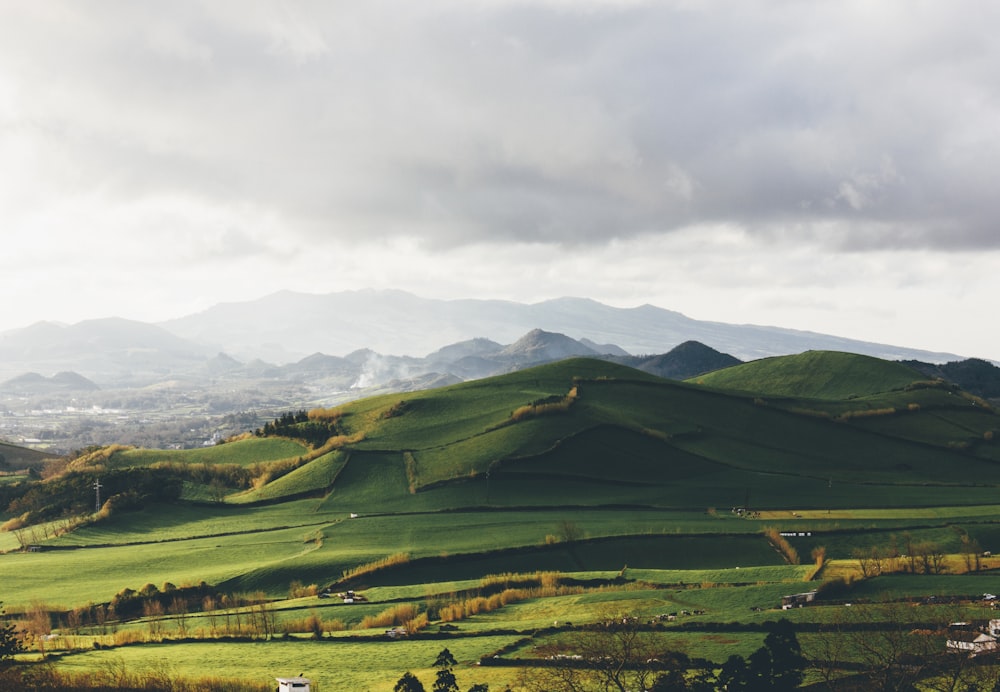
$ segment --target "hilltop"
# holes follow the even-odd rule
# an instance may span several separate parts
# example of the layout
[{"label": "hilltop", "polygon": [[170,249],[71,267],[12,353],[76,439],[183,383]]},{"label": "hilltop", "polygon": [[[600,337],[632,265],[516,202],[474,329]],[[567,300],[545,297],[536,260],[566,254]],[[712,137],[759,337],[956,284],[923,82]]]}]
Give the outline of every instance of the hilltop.
[{"label": "hilltop", "polygon": [[762,359],[714,371],[697,378],[698,383],[722,389],[738,390],[762,395],[830,399],[849,399],[901,389],[922,378],[919,372],[903,364],[889,362],[871,357],[839,352],[821,351],[811,351],[800,354]]},{"label": "hilltop", "polygon": [[[269,433],[296,439],[329,441],[310,453],[292,452],[278,473],[263,465],[257,473],[271,482],[254,481],[252,490],[231,493],[228,501],[241,504],[321,495],[329,506],[390,510],[437,510],[482,505],[604,505],[610,503],[664,508],[737,504],[749,492],[762,504],[818,505],[870,496],[874,485],[938,487],[942,493],[970,482],[1000,483],[1000,447],[992,440],[1000,418],[981,401],[948,384],[923,381],[919,373],[899,364],[850,354],[810,353],[738,366],[696,379],[696,384],[668,380],[628,367],[596,359],[573,358],[508,374],[421,391],[381,395],[314,412],[302,420],[284,422]],[[122,450],[99,462],[104,467],[122,469],[162,462],[163,454]],[[188,458],[223,460],[238,447],[224,445]],[[250,440],[238,443],[246,467],[260,441]],[[551,482],[561,478],[558,497],[552,495]],[[166,458],[182,460],[184,456],[169,452]],[[82,470],[94,462],[74,462]]]}]

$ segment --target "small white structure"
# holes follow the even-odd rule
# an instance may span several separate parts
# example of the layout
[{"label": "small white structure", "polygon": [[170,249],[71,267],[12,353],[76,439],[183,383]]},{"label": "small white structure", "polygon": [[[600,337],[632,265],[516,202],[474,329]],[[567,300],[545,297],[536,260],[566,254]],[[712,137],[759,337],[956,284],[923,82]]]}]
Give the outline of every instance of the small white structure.
[{"label": "small white structure", "polygon": [[958,630],[949,633],[946,643],[946,649],[951,652],[968,654],[974,656],[985,653],[997,651],[999,642],[992,636],[980,631]]},{"label": "small white structure", "polygon": [[276,679],[278,683],[277,692],[290,692],[293,690],[296,692],[310,692],[311,680],[303,677],[290,677],[288,678],[280,677]]},{"label": "small white structure", "polygon": [[783,595],[781,606],[784,611],[795,607],[802,607],[805,605],[814,601],[817,593],[815,590],[808,592],[784,596]]}]

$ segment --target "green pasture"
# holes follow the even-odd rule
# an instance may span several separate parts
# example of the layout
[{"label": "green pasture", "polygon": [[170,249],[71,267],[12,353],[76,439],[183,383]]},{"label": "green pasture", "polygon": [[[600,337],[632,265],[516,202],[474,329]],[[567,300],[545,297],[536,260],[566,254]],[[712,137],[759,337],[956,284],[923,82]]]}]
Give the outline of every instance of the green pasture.
[{"label": "green pasture", "polygon": [[[6,555],[0,559],[0,582],[20,592],[23,566],[77,575],[70,588],[54,592],[39,586],[29,588],[22,600],[52,600],[51,593],[61,594],[58,603],[69,605],[105,600],[125,586],[136,588],[145,583],[219,583],[231,590],[262,591],[282,597],[291,582],[329,584],[345,571],[396,553],[410,553],[410,564],[365,578],[368,585],[396,585],[477,578],[503,572],[619,570],[627,566],[633,579],[638,570],[727,569],[727,582],[761,581],[761,577],[737,577],[735,569],[770,565],[779,570],[782,561],[759,533],[765,525],[814,535],[789,539],[806,563],[813,546],[824,545],[828,556],[849,558],[854,547],[874,545],[887,549],[893,541],[902,551],[906,533],[913,542],[930,541],[950,553],[961,550],[960,532],[946,525],[950,517],[961,517],[962,509],[940,510],[938,518],[921,509],[912,520],[901,510],[880,512],[881,517],[849,518],[770,517],[759,520],[738,519],[726,511],[717,513],[616,509],[555,509],[366,515],[351,520],[346,513],[330,510],[325,502],[317,499],[258,506],[155,505],[138,512],[122,513],[49,542],[52,547],[77,549]],[[985,546],[1000,530],[995,524],[962,524],[963,528]],[[105,563],[110,574],[129,574],[132,583],[108,583]],[[568,524],[581,540],[565,543],[560,534]],[[156,570],[174,562],[167,575],[158,576]],[[698,581],[722,581],[716,576],[697,576]]]},{"label": "green pasture", "polygon": [[[264,592],[280,625],[314,615],[352,627],[398,603],[438,607],[473,593],[485,575],[554,571],[571,587],[458,620],[453,637],[389,641],[379,630],[339,632],[316,642],[298,636],[259,643],[189,642],[72,653],[57,662],[68,669],[163,665],[180,674],[263,679],[304,672],[326,689],[389,690],[404,671],[413,670],[429,686],[434,656],[447,645],[462,663],[457,672],[462,689],[480,681],[502,690],[516,669],[472,665],[477,659],[538,632],[506,657],[531,656],[539,645],[573,638],[565,623],[591,623],[612,610],[647,617],[682,611],[705,611],[669,622],[657,635],[672,648],[720,661],[732,653],[749,654],[761,644],[764,623],[784,616],[808,629],[848,617],[850,608],[832,604],[780,612],[781,596],[814,589],[810,552],[823,545],[833,574],[856,569],[851,557],[858,548],[904,553],[907,542],[933,544],[956,564],[971,539],[982,550],[1000,551],[1000,444],[983,433],[1000,428],[997,415],[944,386],[907,386],[922,377],[902,366],[845,354],[811,353],[786,361],[759,361],[689,383],[672,382],[599,361],[578,359],[430,391],[385,395],[343,405],[341,426],[357,440],[258,487],[219,499],[217,489],[187,480],[181,502],[115,510],[101,520],[56,538],[35,527],[44,551],[20,554],[16,535],[0,533],[0,600],[13,613],[39,602],[58,609],[108,601],[123,588],[208,583],[225,592]],[[252,438],[194,451],[124,450],[111,457],[113,466],[146,466],[159,463],[252,465],[307,456],[306,446],[284,438]],[[859,603],[1000,592],[1000,571],[965,575],[891,575],[856,582],[843,599]],[[314,597],[288,599],[290,584],[337,584],[345,573],[399,553],[409,560],[355,577],[349,587],[364,591],[370,602],[354,604]],[[788,565],[762,534],[766,527],[786,532],[804,564]],[[928,622],[945,622],[954,612],[981,612],[982,606],[913,605]],[[164,631],[207,629],[215,613],[163,619]],[[577,395],[566,410],[511,417],[521,407],[561,401],[574,386]],[[897,413],[833,420],[836,415],[891,408]],[[119,626],[132,635],[151,626],[142,619]],[[35,507],[57,517],[39,491]],[[745,505],[756,512],[748,519],[729,511]],[[433,622],[426,635],[446,637]],[[89,497],[90,477],[79,484]]]},{"label": "green pasture", "polygon": [[[989,571],[979,573],[931,575],[890,574],[859,581],[851,589],[847,598],[857,600],[863,599],[874,602],[915,598],[919,599],[928,597],[961,596],[978,597],[985,593],[1000,594],[1000,571]],[[993,612],[991,608],[986,608],[985,611]]]},{"label": "green pasture", "polygon": [[185,450],[128,449],[117,452],[110,458],[110,465],[114,467],[147,466],[165,462],[187,464],[201,463],[208,464],[230,464],[242,466],[297,457],[306,453],[307,448],[298,442],[283,438],[249,438],[210,447]]},{"label": "green pasture", "polygon": [[257,489],[229,496],[226,501],[238,504],[273,501],[305,494],[319,492],[331,487],[348,461],[350,453],[335,451],[321,456]]},{"label": "green pasture", "polygon": [[[345,405],[344,425],[365,438],[346,451],[322,457],[261,488],[230,498],[235,502],[273,501],[309,492],[328,492],[327,507],[353,512],[412,511],[469,506],[520,506],[552,503],[551,483],[558,482],[560,504],[643,504],[651,506],[712,507],[742,505],[750,494],[754,507],[817,507],[907,505],[992,501],[985,486],[1000,483],[1000,466],[988,455],[950,445],[957,434],[963,439],[996,423],[997,416],[943,390],[921,389],[903,393],[915,397],[944,397],[959,403],[946,412],[918,409],[893,417],[901,429],[895,438],[867,419],[859,426],[800,414],[715,390],[658,379],[604,363],[577,359],[518,373],[425,392],[379,397]],[[567,412],[509,421],[512,409],[564,395],[576,383],[579,396]],[[251,439],[220,447],[247,444],[249,449],[266,440]],[[930,432],[913,435],[906,431],[923,430],[926,421]],[[900,487],[892,493],[872,484]]]},{"label": "green pasture", "polygon": [[[229,584],[237,590],[262,590],[280,594],[292,580],[323,584],[338,579],[343,571],[398,553],[409,553],[411,563],[363,578],[364,586],[433,582],[475,578],[507,572],[619,570],[626,565],[638,568],[734,567],[738,561],[745,565],[781,564],[781,559],[758,533],[727,535],[684,535],[669,515],[626,511],[597,513],[567,510],[558,512],[543,511],[440,513],[424,515],[385,515],[347,520],[322,528],[322,545],[292,562],[274,563],[247,571]],[[546,544],[546,535],[558,536],[564,522],[573,524],[587,540]]]},{"label": "green pasture", "polygon": [[924,375],[902,364],[867,356],[831,351],[808,351],[801,354],[760,359],[703,375],[695,379],[697,383],[715,388],[751,392],[756,394],[842,400],[904,388],[911,383],[925,379]]},{"label": "green pasture", "polygon": [[[419,583],[513,571],[602,569],[715,566],[774,564],[780,562],[752,522],[712,518],[678,512],[564,510],[442,513],[348,517],[343,514],[322,512],[319,500],[300,501],[255,507],[153,505],[141,511],[117,514],[105,521],[49,541],[46,552],[0,555],[0,582],[15,595],[2,600],[25,602],[40,600],[69,606],[106,600],[123,587],[137,588],[145,583],[221,583],[235,590],[264,590],[273,595],[283,595],[292,581],[325,584],[338,579],[343,571],[400,552],[409,552],[414,563],[399,571],[373,576],[372,581]],[[558,536],[567,522],[584,540],[546,545],[546,536]],[[54,588],[28,575],[53,574]],[[711,535],[713,526],[731,526],[731,535]]]},{"label": "green pasture", "polygon": [[517,669],[474,665],[478,659],[518,640],[516,634],[464,638],[397,641],[381,638],[364,641],[334,637],[320,641],[275,639],[268,642],[151,644],[77,653],[61,657],[59,667],[74,672],[104,670],[114,666],[124,666],[126,670],[165,670],[174,675],[193,678],[211,676],[271,682],[278,676],[294,676],[302,672],[317,683],[317,692],[363,691],[390,692],[402,673],[410,671],[417,675],[428,690],[434,680],[433,662],[440,651],[447,647],[460,664],[453,670],[463,689],[480,682],[488,683],[491,689],[503,689],[504,685],[513,681]]},{"label": "green pasture", "polygon": [[174,505],[152,504],[140,510],[118,513],[105,520],[79,529],[47,543],[55,547],[94,547],[179,541],[205,537],[225,537],[238,534],[269,532],[286,528],[320,526],[346,518],[346,514],[326,513],[319,510],[319,501],[315,499],[303,499],[279,504],[250,507],[235,507],[219,504],[206,505],[180,504]]},{"label": "green pasture", "polygon": [[107,602],[124,587],[136,589],[147,583],[160,585],[167,581],[180,586],[206,581],[211,584],[220,584],[256,568],[298,558],[317,548],[306,528],[299,527],[258,533],[239,534],[222,538],[212,537],[147,544],[45,551],[36,553],[11,553],[0,556],[0,599],[9,607],[37,602],[65,608],[92,602]]},{"label": "green pasture", "polygon": [[[574,385],[574,378],[609,376],[655,380],[658,379],[627,367],[586,359],[571,359],[561,362],[520,371],[501,376],[472,381],[425,392],[381,396],[345,406],[346,422],[352,432],[365,431],[366,439],[357,446],[362,449],[410,448],[413,440],[418,437],[423,448],[439,446],[477,435],[508,420],[515,409],[549,397],[565,396]],[[401,401],[407,404],[400,414],[390,417],[383,416]]]},{"label": "green pasture", "polygon": [[[739,655],[745,658],[761,647],[766,634],[762,632],[722,631],[690,631],[680,632],[667,630],[653,633],[649,635],[654,644],[664,650],[680,651],[694,658],[705,658],[718,664],[722,663],[733,654]],[[545,657],[546,647],[558,644],[566,648],[567,652],[572,652],[576,636],[571,632],[561,632],[534,638],[515,651],[512,655],[527,659]]]}]

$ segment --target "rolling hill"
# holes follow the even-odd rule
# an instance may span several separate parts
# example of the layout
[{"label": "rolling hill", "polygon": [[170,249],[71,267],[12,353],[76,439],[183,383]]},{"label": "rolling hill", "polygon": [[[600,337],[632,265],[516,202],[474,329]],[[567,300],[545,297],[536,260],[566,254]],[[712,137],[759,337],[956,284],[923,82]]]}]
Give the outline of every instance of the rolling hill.
[{"label": "rolling hill", "polygon": [[[1000,545],[995,500],[1000,483],[1000,417],[982,399],[896,363],[841,353],[817,353],[741,365],[683,383],[599,358],[577,357],[435,389],[378,395],[331,408],[285,415],[257,433],[200,450],[98,449],[80,456],[47,481],[2,483],[4,532],[0,532],[0,578],[8,611],[45,607],[52,620],[101,613],[114,619],[110,635],[96,619],[72,634],[81,647],[55,662],[59,667],[93,655],[99,667],[107,653],[149,657],[194,655],[266,677],[271,666],[250,659],[312,643],[295,655],[326,662],[333,647],[362,647],[364,661],[387,653],[383,613],[404,606],[423,619],[424,634],[391,644],[393,652],[424,645],[469,651],[466,672],[479,660],[531,660],[531,650],[574,635],[598,620],[608,607],[624,607],[645,617],[690,608],[690,621],[654,628],[664,636],[685,638],[685,651],[724,660],[735,634],[760,637],[784,594],[801,592],[824,568],[854,575],[857,550],[889,556],[900,566],[899,547],[942,561],[1000,567],[987,553]],[[903,595],[996,592],[1000,578],[986,571],[954,581],[929,570],[894,590]],[[550,585],[493,612],[466,613],[458,625],[444,631],[444,610],[491,596],[495,581]],[[259,608],[290,635],[245,638],[237,619]],[[790,615],[813,631],[830,617],[818,607]],[[368,601],[348,605],[323,591],[365,590]],[[357,689],[390,690],[401,669],[392,667],[377,684],[358,683]],[[879,594],[872,580],[859,580],[851,600]],[[307,640],[306,614],[326,629],[318,641]],[[474,342],[457,350],[472,359],[495,346]],[[518,350],[529,352],[550,341],[537,333]],[[179,598],[196,591],[191,613],[181,616]],[[337,661],[324,669],[327,680],[343,680]],[[93,514],[95,481],[100,481],[102,510]],[[255,605],[233,608],[234,599],[251,596]],[[158,614],[152,601],[158,598],[170,607]],[[311,365],[320,370],[330,364],[317,356]],[[700,634],[725,638],[724,648]],[[219,654],[238,641],[246,647]],[[814,550],[823,560],[805,563]]]},{"label": "rolling hill", "polygon": [[761,395],[829,399],[849,399],[901,389],[920,379],[920,373],[908,366],[871,357],[839,352],[821,351],[809,351],[801,354],[762,359],[714,371],[697,378],[698,383],[720,389],[738,390]]},{"label": "rolling hill", "polygon": [[240,504],[310,496],[324,497],[325,507],[372,511],[435,510],[482,506],[625,505],[657,508],[735,505],[750,494],[760,506],[832,506],[841,503],[884,502],[882,487],[910,488],[892,501],[923,504],[936,492],[960,503],[982,500],[977,491],[959,489],[1000,483],[1000,452],[991,432],[1000,428],[997,413],[947,384],[922,382],[920,374],[898,364],[850,354],[813,353],[737,366],[687,384],[668,380],[606,361],[575,358],[499,376],[426,391],[382,395],[343,405],[335,412],[342,436],[276,480],[229,498]]}]

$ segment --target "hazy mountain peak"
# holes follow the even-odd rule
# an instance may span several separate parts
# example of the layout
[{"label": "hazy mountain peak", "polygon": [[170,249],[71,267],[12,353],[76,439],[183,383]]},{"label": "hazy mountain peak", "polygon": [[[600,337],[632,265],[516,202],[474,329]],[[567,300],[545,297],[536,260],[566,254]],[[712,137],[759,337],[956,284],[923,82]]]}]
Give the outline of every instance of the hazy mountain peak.
[{"label": "hazy mountain peak", "polygon": [[523,357],[535,360],[555,360],[573,356],[590,355],[598,355],[596,351],[573,339],[563,334],[548,332],[536,327],[502,351],[502,355]]}]

